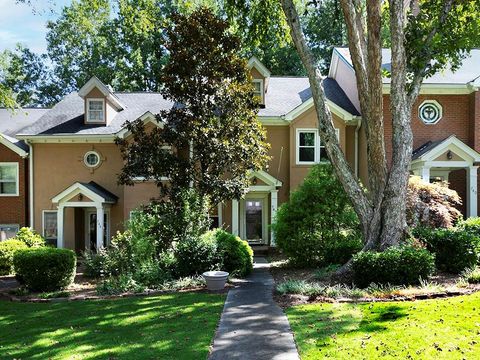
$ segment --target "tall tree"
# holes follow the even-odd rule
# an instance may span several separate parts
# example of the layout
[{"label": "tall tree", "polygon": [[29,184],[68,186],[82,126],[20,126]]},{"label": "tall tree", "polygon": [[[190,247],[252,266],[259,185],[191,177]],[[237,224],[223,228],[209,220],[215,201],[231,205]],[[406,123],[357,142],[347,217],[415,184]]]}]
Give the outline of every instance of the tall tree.
[{"label": "tall tree", "polygon": [[[172,16],[173,22],[166,32],[166,48],[170,56],[162,77],[163,87],[161,91],[164,97],[172,101],[173,107],[158,114],[157,121],[163,126],[147,130],[140,119],[127,125],[133,136],[128,139],[117,139],[125,162],[118,182],[125,184],[133,184],[133,179],[137,177],[154,180],[164,194],[170,194],[184,188],[193,187],[201,194],[209,196],[215,204],[225,199],[240,198],[249,186],[248,172],[263,169],[268,159],[265,131],[257,118],[258,107],[246,62],[238,53],[240,39],[230,33],[228,23],[218,18],[209,9],[201,8],[188,15],[176,14]],[[165,176],[169,179],[168,184],[164,182]]]},{"label": "tall tree", "polygon": [[392,117],[393,136],[387,140],[392,142],[392,153],[391,164],[387,163],[385,145],[382,84],[382,41],[381,37],[382,11],[382,0],[340,0],[347,28],[350,52],[355,71],[362,115],[362,123],[366,132],[369,193],[365,192],[346,160],[336,137],[331,114],[326,104],[326,99],[322,84],[324,77],[317,67],[311,48],[307,42],[297,10],[292,0],[281,0],[297,50],[307,71],[317,114],[319,131],[337,175],[351,199],[362,225],[366,249],[383,249],[401,242],[406,231],[405,203],[413,138],[411,127],[411,112],[424,78],[448,66],[457,67],[473,45],[472,39],[479,38],[480,2],[473,0],[423,0],[413,12],[409,0],[389,0],[391,56],[391,74],[390,110]]}]

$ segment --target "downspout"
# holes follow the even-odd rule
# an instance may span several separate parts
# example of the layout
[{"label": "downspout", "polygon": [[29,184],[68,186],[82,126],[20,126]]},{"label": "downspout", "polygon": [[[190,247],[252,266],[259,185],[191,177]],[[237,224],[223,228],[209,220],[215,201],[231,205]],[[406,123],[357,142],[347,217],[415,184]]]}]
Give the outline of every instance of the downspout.
[{"label": "downspout", "polygon": [[357,117],[358,122],[355,130],[355,174],[357,177],[358,179],[359,173],[359,131],[361,127],[362,121],[361,122],[361,117]]},{"label": "downspout", "polygon": [[34,152],[32,143],[28,140],[25,140],[29,147],[29,209],[29,214],[30,216],[29,225],[32,229],[34,226],[34,198],[33,193],[34,189],[33,174],[33,160]]}]

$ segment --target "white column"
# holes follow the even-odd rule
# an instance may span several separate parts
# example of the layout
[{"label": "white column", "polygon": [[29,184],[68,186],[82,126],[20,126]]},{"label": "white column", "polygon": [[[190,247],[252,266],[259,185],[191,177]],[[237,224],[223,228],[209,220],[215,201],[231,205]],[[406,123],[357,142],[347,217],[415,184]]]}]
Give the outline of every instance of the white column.
[{"label": "white column", "polygon": [[477,196],[478,198],[477,191],[477,176],[478,166],[471,166],[467,168],[467,217],[477,217]]},{"label": "white column", "polygon": [[57,212],[57,247],[60,248],[64,248],[64,206],[59,204]]},{"label": "white column", "polygon": [[239,235],[239,205],[238,201],[234,199],[233,201],[232,199],[232,234],[237,235]]},{"label": "white column", "polygon": [[223,214],[222,203],[220,203],[217,205],[218,223],[219,228],[223,228]]},{"label": "white column", "polygon": [[103,247],[104,233],[104,211],[103,206],[97,206],[96,210],[96,219],[97,223],[96,225],[97,229],[96,236],[96,244],[97,252]]},{"label": "white column", "polygon": [[423,180],[424,181],[428,183],[430,182],[430,168],[425,166],[421,168],[421,176]]},{"label": "white column", "polygon": [[[271,223],[273,223],[275,219],[276,214],[278,205],[278,190],[271,190]],[[270,244],[272,247],[276,246],[274,233],[272,229],[271,232],[271,240]]]}]

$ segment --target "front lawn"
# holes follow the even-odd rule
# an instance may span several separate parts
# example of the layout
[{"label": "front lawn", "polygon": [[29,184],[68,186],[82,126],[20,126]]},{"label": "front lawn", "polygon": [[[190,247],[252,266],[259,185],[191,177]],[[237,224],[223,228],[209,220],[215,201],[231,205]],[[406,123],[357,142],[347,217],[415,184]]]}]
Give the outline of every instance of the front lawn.
[{"label": "front lawn", "polygon": [[0,359],[7,359],[74,359],[206,359],[225,300],[225,294],[192,293],[169,294],[153,297],[136,297],[113,300],[83,301],[56,303],[21,303],[0,301]]},{"label": "front lawn", "polygon": [[395,359],[472,359],[480,357],[480,292],[472,295],[446,299],[430,300],[411,302],[392,302],[355,304],[337,303],[325,303],[297,306],[287,309],[287,313],[302,360],[330,358],[337,359]]}]

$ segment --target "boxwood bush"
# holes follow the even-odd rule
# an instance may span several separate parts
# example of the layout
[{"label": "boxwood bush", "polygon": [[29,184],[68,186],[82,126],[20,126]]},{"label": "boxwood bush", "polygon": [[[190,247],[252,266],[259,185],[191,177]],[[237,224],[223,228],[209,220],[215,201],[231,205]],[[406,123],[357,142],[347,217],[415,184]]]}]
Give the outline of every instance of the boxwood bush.
[{"label": "boxwood bush", "polygon": [[13,259],[15,252],[19,250],[26,249],[27,245],[22,241],[13,239],[11,239],[0,242],[0,275],[7,275],[13,273],[14,270],[13,265]]},{"label": "boxwood bush", "polygon": [[352,263],[352,267],[354,275],[354,281],[357,286],[363,288],[368,287],[371,283],[380,284],[403,285],[418,284],[420,279],[426,279],[435,271],[435,256],[425,249],[411,246],[412,245],[405,245],[400,247],[393,247],[381,252],[368,251],[364,252],[360,252],[353,256]]},{"label": "boxwood bush", "polygon": [[209,237],[213,237],[217,243],[217,249],[221,262],[221,269],[230,273],[230,275],[235,276],[243,277],[249,274],[253,269],[253,251],[246,241],[242,240],[238,237],[221,229],[217,229],[207,232],[204,236]]},{"label": "boxwood bush", "polygon": [[474,226],[463,225],[458,228],[444,229],[418,228],[414,229],[413,233],[416,238],[426,244],[428,250],[436,255],[436,265],[438,269],[456,274],[460,273],[467,268],[472,268],[478,263],[480,254],[480,238],[476,233]]},{"label": "boxwood bush", "polygon": [[26,227],[22,227],[13,239],[18,240],[23,242],[29,247],[41,247],[45,246],[45,239],[34,230],[31,228]]},{"label": "boxwood bush", "polygon": [[63,289],[72,283],[76,272],[76,258],[75,254],[72,250],[45,247],[41,248],[33,248],[21,250],[15,252],[13,262],[17,280],[31,291],[54,291]]},{"label": "boxwood bush", "polygon": [[217,250],[217,243],[214,237],[203,235],[204,236],[187,238],[178,243],[175,250],[175,256],[177,260],[177,272],[180,277],[199,275],[206,271],[219,269],[221,263],[221,259]]}]

